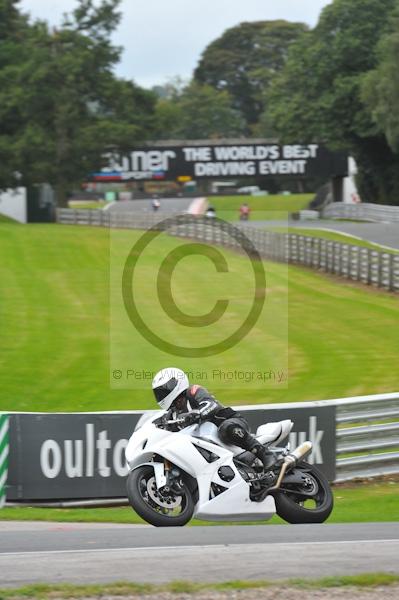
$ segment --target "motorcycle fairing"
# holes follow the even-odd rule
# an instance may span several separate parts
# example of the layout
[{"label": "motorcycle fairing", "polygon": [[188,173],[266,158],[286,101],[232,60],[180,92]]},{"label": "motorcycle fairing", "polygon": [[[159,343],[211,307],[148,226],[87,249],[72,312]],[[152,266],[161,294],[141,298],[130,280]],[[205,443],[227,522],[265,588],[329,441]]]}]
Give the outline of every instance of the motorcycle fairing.
[{"label": "motorcycle fairing", "polygon": [[265,444],[276,444],[280,442],[286,438],[292,430],[293,424],[292,420],[285,420],[278,422],[272,422],[265,424],[261,425],[257,428],[256,437],[260,443]]},{"label": "motorcycle fairing", "polygon": [[[233,455],[243,451],[237,447],[228,447],[202,437],[214,434],[212,428],[193,425],[175,433],[156,428],[149,419],[132,437],[126,449],[126,457],[130,471],[144,464],[152,464],[158,488],[165,484],[165,477],[164,466],[162,462],[151,462],[152,457],[156,455],[160,456],[178,467],[195,478],[198,484],[199,497],[194,512],[194,516],[207,520],[265,520],[271,518],[275,512],[274,498],[270,496],[258,503],[251,501],[249,484],[242,478],[233,461]],[[229,466],[235,475],[230,481],[222,480],[217,471],[223,466]],[[210,452],[218,458],[209,463],[198,450],[197,446]],[[218,486],[217,490],[224,489],[215,496],[212,492],[214,486]]]}]

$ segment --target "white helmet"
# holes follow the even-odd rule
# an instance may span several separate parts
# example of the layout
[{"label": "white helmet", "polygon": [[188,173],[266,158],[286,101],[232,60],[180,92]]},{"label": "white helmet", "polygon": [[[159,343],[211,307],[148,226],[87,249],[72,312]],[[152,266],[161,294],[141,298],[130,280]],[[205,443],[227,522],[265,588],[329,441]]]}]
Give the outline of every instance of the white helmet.
[{"label": "white helmet", "polygon": [[189,381],[187,375],[181,369],[175,368],[165,368],[158,372],[155,376],[152,382],[153,391],[157,402],[163,409],[168,410],[176,398],[189,388]]}]

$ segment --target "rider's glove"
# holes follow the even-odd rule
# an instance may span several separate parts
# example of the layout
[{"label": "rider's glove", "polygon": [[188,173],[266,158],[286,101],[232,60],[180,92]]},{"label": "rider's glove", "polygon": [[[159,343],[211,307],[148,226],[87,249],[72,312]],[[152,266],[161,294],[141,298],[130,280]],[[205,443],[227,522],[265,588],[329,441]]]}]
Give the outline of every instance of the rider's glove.
[{"label": "rider's glove", "polygon": [[199,422],[201,418],[199,412],[197,412],[191,411],[193,412],[186,413],[182,413],[179,417],[179,421],[181,420],[185,427]]}]

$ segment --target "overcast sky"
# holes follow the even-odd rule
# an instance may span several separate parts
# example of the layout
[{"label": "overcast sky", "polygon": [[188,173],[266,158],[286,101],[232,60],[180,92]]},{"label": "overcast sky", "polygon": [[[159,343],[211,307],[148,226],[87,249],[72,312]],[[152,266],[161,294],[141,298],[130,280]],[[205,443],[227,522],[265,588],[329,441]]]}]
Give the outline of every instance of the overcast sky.
[{"label": "overcast sky", "polygon": [[[122,60],[117,69],[117,75],[134,81],[145,88],[160,84],[176,76],[189,79],[203,51],[208,44],[220,36],[226,29],[245,21],[284,19],[291,21],[302,21],[314,27],[323,7],[330,3],[331,0],[249,0],[171,0],[122,0],[121,9],[123,15],[121,23],[114,37],[114,42],[124,48]],[[22,0],[20,6],[34,18],[44,19],[54,25],[60,22],[63,12],[69,12],[77,4],[76,0]]]}]

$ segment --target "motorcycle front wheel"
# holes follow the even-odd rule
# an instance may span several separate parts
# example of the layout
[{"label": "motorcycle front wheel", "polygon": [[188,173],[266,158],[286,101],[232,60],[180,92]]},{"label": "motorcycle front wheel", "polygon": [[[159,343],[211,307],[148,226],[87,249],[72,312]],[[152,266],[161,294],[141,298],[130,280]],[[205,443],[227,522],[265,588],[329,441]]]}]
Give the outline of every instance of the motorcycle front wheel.
[{"label": "motorcycle front wheel", "polygon": [[300,471],[303,476],[303,482],[300,484],[293,484],[285,483],[283,478],[281,486],[282,490],[277,490],[274,495],[276,506],[276,511],[279,516],[290,524],[323,523],[328,518],[332,511],[333,507],[333,497],[329,483],[327,479],[323,473],[313,465],[303,462],[295,466],[295,471]]},{"label": "motorcycle front wheel", "polygon": [[129,473],[127,480],[127,493],[131,507],[146,521],[157,527],[182,526],[186,524],[192,517],[194,510],[194,501],[187,486],[183,481],[178,494],[173,492],[164,493],[157,489],[154,471],[150,465],[144,465]]}]

